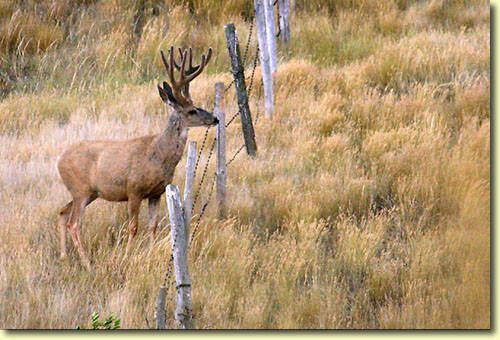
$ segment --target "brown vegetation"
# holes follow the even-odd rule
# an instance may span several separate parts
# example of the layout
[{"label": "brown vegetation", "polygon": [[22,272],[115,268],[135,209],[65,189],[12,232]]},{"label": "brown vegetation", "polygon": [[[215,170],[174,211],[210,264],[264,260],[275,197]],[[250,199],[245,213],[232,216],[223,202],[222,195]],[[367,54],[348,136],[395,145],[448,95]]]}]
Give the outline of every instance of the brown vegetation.
[{"label": "brown vegetation", "polygon": [[[255,127],[259,154],[253,160],[241,154],[228,168],[228,219],[216,220],[214,205],[210,205],[189,252],[195,321],[198,328],[490,328],[490,10],[488,1],[433,0],[353,1],[298,0],[292,19],[292,42],[289,49],[279,46],[280,62],[275,88],[276,106],[273,122],[260,117]],[[158,287],[163,281],[171,249],[165,203],[161,203],[158,241],[150,248],[145,228],[140,230],[130,255],[125,257],[127,207],[103,201],[88,207],[83,222],[82,244],[96,262],[93,274],[80,266],[76,249],[70,249],[67,263],[58,258],[57,209],[71,199],[55,170],[56,157],[70,144],[78,140],[127,139],[162,131],[169,114],[155,86],[166,77],[158,53],[171,45],[194,46],[197,52],[213,46],[212,62],[189,90],[200,107],[212,108],[215,81],[232,81],[222,25],[234,21],[243,47],[252,16],[251,1],[117,0],[0,2],[0,248],[0,328],[71,328],[88,325],[91,313],[114,314],[125,328],[146,328],[145,316],[152,325]],[[263,109],[263,92],[258,68],[250,106],[254,116]],[[228,156],[238,149],[243,141],[237,121],[227,130]],[[228,116],[237,110],[232,88],[226,98]],[[184,160],[180,161],[173,182],[182,188]],[[168,291],[168,317],[173,316],[175,288]],[[191,129],[189,138],[201,142],[205,129]],[[200,202],[207,198],[208,186],[203,187]],[[255,51],[255,38],[249,52]]]}]

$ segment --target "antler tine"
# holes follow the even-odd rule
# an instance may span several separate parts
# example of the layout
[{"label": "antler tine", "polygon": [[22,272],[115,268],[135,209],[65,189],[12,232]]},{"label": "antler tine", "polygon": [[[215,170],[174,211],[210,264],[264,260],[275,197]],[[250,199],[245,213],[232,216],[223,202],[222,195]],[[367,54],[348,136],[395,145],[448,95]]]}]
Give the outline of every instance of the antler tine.
[{"label": "antler tine", "polygon": [[164,53],[162,50],[160,51],[162,60],[165,67],[166,67],[167,71],[169,70],[169,66],[165,58]]},{"label": "antler tine", "polygon": [[[174,65],[177,70],[180,70],[180,65],[178,65],[175,59],[175,55],[174,57]],[[183,54],[182,49],[179,47],[178,50],[182,61]]]},{"label": "antler tine", "polygon": [[210,59],[212,55],[212,48],[209,48],[207,57],[204,53],[201,58],[201,63],[196,70],[188,76],[186,77],[186,81],[189,82],[191,81],[199,75],[203,70],[207,64]]},{"label": "antler tine", "polygon": [[[189,64],[188,69],[186,72],[181,72],[181,76],[184,80],[186,75],[189,75],[194,72],[197,68],[194,68],[192,64],[192,58],[193,60],[192,53],[192,49],[191,46],[188,50],[187,48],[184,53],[188,52],[187,53],[187,56],[189,60]],[[190,97],[189,90],[189,82],[185,82],[183,89],[183,93],[185,97]],[[182,52],[181,48],[179,48],[179,52],[180,52],[182,57]],[[187,58],[184,58],[184,62],[185,60]]]},{"label": "antler tine", "polygon": [[165,67],[166,68],[168,77],[171,83],[172,87],[175,87],[177,83],[175,80],[174,75],[173,69],[175,65],[175,62],[172,57],[173,48],[175,47],[171,46],[169,50],[169,61],[166,60],[164,53],[162,50],[160,51],[162,60]]},{"label": "antler tine", "polygon": [[193,58],[192,49],[193,48],[189,47],[189,69],[190,71],[193,70],[193,66],[192,62]]},{"label": "antler tine", "polygon": [[212,55],[212,49],[213,48],[209,47],[208,54],[206,61],[206,63],[207,65],[210,60]]},{"label": "antler tine", "polygon": [[187,60],[188,50],[185,50],[182,56],[181,66],[180,73],[180,82],[183,82],[185,77],[184,75],[186,60]]},{"label": "antler tine", "polygon": [[172,84],[171,84],[173,88],[174,88],[178,87],[174,77],[174,61],[173,56],[174,46],[171,46],[170,50],[169,61],[168,75]]}]

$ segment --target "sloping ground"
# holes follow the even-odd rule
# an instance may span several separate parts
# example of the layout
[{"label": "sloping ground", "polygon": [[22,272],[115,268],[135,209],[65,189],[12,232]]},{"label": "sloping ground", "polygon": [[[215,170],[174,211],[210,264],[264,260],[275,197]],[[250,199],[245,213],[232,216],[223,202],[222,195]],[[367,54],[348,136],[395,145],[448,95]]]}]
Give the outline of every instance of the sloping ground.
[{"label": "sloping ground", "polygon": [[[272,122],[263,117],[263,91],[258,67],[250,104],[254,115],[261,113],[256,126],[258,156],[253,160],[241,153],[228,169],[229,218],[216,221],[213,203],[209,207],[190,252],[195,322],[198,328],[490,328],[490,54],[489,1],[297,1],[292,18],[292,42],[288,49],[279,45],[280,64],[275,86],[276,113]],[[0,2],[0,234],[0,328],[61,328],[88,327],[91,313],[114,314],[125,328],[147,328],[146,317],[152,327],[158,287],[163,281],[171,249],[167,218],[162,219],[156,245],[149,247],[145,208],[142,214],[137,246],[131,256],[125,257],[126,206],[98,200],[87,208],[83,221],[83,243],[94,262],[94,273],[84,271],[73,249],[67,262],[59,261],[56,211],[70,199],[54,168],[56,159],[66,146],[78,140],[128,138],[161,131],[169,113],[157,94],[156,83],[167,78],[158,54],[172,45],[193,46],[198,53],[212,45],[215,54],[207,70],[190,88],[199,107],[212,108],[215,81],[231,82],[223,25],[234,21],[243,47],[246,43],[252,15],[252,1],[50,1]],[[228,130],[228,156],[243,144],[238,120]],[[233,88],[226,94],[228,117],[237,110]],[[180,161],[174,182],[182,188],[185,159]],[[173,316],[175,288],[168,291],[168,317]],[[202,142],[205,129],[191,129],[190,139]],[[210,188],[203,186],[200,201],[205,202]],[[249,49],[252,56],[256,47],[255,36]],[[166,204],[162,202],[160,216],[166,216]]]}]

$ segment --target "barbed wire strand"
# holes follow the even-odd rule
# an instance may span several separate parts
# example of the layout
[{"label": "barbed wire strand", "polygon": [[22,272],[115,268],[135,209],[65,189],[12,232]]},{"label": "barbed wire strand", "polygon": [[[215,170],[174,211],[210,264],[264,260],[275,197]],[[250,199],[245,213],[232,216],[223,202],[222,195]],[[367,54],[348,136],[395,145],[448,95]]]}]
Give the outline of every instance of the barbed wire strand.
[{"label": "barbed wire strand", "polygon": [[197,200],[203,184],[204,179],[205,179],[209,164],[211,158],[215,149],[216,141],[216,140],[215,136],[211,146],[207,160],[204,167],[202,176],[193,200],[193,205],[192,207],[194,212],[195,205],[196,207]]}]

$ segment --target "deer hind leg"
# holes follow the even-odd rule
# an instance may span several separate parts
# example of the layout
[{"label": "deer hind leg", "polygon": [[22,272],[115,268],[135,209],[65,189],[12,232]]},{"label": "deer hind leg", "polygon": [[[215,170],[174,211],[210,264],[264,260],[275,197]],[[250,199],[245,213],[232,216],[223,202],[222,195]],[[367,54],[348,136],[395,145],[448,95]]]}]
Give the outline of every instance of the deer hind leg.
[{"label": "deer hind leg", "polygon": [[151,237],[151,242],[153,242],[155,237],[156,232],[158,223],[158,213],[160,201],[160,197],[156,197],[158,198],[150,198],[148,202],[149,214],[149,225],[151,232],[152,230]]},{"label": "deer hind leg", "polygon": [[80,230],[81,219],[83,215],[85,207],[95,199],[87,196],[83,198],[74,198],[71,211],[71,215],[67,224],[74,244],[80,256],[81,260],[89,272],[91,269],[90,262],[85,252],[81,241]]},{"label": "deer hind leg", "polygon": [[129,238],[126,250],[127,255],[131,247],[134,239],[137,233],[138,227],[138,221],[141,199],[137,197],[128,197],[128,205],[129,225],[128,223],[129,231]]},{"label": "deer hind leg", "polygon": [[67,237],[66,236],[68,219],[70,216],[73,201],[71,201],[62,208],[60,209],[59,213],[58,224],[58,228],[60,232],[60,246],[61,250],[60,257],[61,259],[65,259],[67,255],[67,246],[66,241]]}]

